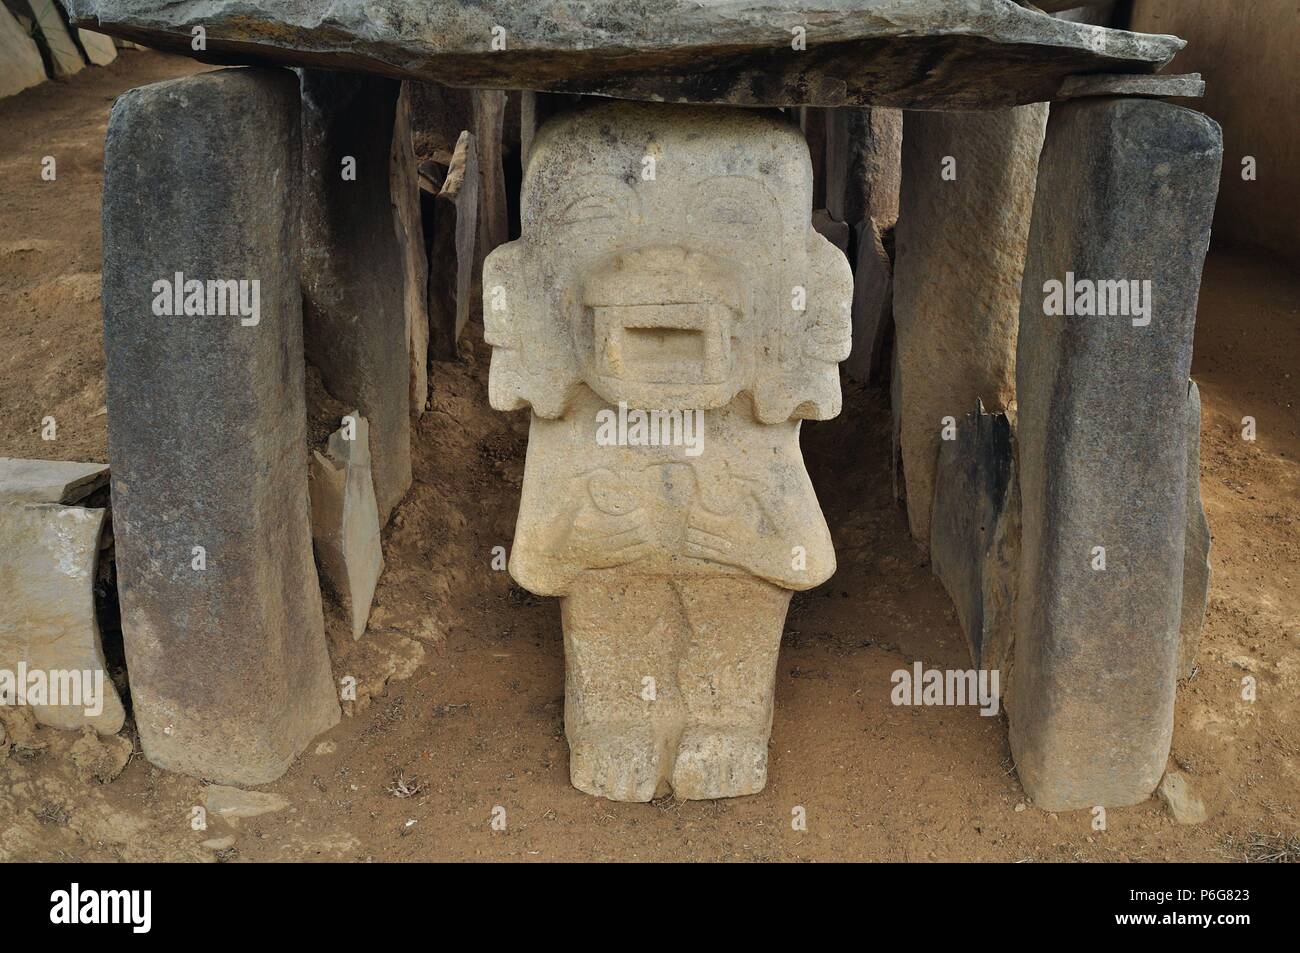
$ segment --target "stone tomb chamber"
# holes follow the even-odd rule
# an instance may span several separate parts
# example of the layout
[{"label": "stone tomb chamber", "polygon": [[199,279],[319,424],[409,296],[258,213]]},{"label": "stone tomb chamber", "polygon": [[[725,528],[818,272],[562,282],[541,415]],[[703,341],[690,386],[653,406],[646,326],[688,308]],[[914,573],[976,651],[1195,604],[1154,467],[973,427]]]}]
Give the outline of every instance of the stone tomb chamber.
[{"label": "stone tomb chamber", "polygon": [[[230,785],[271,782],[341,713],[322,624],[321,580],[343,596],[360,639],[383,558],[379,535],[412,483],[411,429],[470,315],[481,311],[492,408],[532,414],[510,574],[528,592],[560,599],[565,656],[564,723],[572,784],[587,793],[623,801],[744,796],[765,787],[777,657],[792,593],[820,586],[836,572],[834,545],[800,449],[800,424],[841,414],[841,375],[888,390],[893,417],[892,463],[907,530],[952,599],[977,671],[996,671],[1018,776],[1036,805],[1051,811],[1140,803],[1160,782],[1170,750],[1176,682],[1191,664],[1206,600],[1208,542],[1198,489],[1199,398],[1189,376],[1197,297],[1223,148],[1217,124],[1168,98],[1200,95],[1200,77],[1161,74],[1183,41],[1058,17],[1013,0],[862,0],[856,3],[585,2],[69,0],[81,26],[229,67],[129,91],[113,107],[105,154],[103,297],[115,551],[131,703],[146,758],[159,766]],[[419,83],[472,91],[473,117],[431,184],[411,151],[411,90]],[[256,322],[154,315],[155,282],[175,276],[257,283]],[[328,446],[308,454],[307,363],[342,409]],[[521,182],[506,187],[500,158],[508,92],[520,104]],[[437,194],[434,225],[421,218],[419,191]],[[196,544],[206,551],[206,572],[181,571]],[[517,239],[507,240],[506,192],[518,211]]]}]

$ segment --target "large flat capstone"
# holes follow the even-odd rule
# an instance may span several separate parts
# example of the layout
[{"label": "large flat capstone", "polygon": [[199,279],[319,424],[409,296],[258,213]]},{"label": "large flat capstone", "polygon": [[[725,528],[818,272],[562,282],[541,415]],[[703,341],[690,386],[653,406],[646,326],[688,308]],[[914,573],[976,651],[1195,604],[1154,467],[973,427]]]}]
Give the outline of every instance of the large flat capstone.
[{"label": "large flat capstone", "polygon": [[[816,0],[783,10],[764,0],[701,3],[689,0],[313,0],[250,3],[246,0],[69,0],[70,13],[81,25],[217,62],[269,62],[433,80],[452,86],[568,92],[681,102],[786,105],[881,105],[908,108],[988,108],[1052,100],[1066,76],[1092,72],[1139,73],[1161,69],[1184,44],[1177,37],[1131,33],[1058,19],[1008,0]],[[193,27],[205,29],[206,51],[193,51]]]},{"label": "large flat capstone", "polygon": [[[162,767],[225,783],[258,784],[276,779],[311,739],[340,718],[325,642],[321,599],[312,552],[307,480],[301,294],[297,251],[301,181],[299,84],[287,70],[238,69],[212,72],[131,90],[117,101],[110,118],[105,151],[103,299],[115,540],[124,640],[136,720],[146,757]],[[236,300],[260,303],[255,317],[211,307],[225,298],[199,293],[211,281],[235,282]],[[170,294],[180,276],[183,308],[176,314]],[[396,366],[401,397],[406,400],[405,357]],[[387,182],[387,144],[377,175]]]}]

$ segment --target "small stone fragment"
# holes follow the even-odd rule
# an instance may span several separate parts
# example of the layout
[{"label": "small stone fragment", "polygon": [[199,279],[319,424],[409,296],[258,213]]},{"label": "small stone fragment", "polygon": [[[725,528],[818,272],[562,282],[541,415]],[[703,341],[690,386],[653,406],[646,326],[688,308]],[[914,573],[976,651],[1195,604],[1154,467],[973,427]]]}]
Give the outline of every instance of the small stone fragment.
[{"label": "small stone fragment", "polygon": [[130,760],[133,750],[131,741],[120,735],[113,735],[102,738],[88,725],[71,748],[71,758],[80,776],[85,780],[92,780],[102,784],[110,783],[120,774]]},{"label": "small stone fragment", "polygon": [[288,807],[290,803],[280,795],[264,792],[250,791],[230,786],[220,785],[208,785],[205,790],[205,803],[207,812],[227,820],[247,818],[280,811]]},{"label": "small stone fragment", "polygon": [[1202,800],[1195,792],[1188,778],[1182,772],[1170,770],[1165,773],[1157,789],[1158,795],[1176,822],[1180,824],[1191,825],[1200,824],[1207,820],[1208,813]]}]

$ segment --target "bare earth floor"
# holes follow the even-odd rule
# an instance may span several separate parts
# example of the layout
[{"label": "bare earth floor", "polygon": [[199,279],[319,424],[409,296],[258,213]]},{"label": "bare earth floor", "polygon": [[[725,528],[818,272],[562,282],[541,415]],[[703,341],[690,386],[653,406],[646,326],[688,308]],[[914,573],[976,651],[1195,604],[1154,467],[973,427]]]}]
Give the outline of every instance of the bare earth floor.
[{"label": "bare earth floor", "polygon": [[[357,675],[364,698],[274,786],[290,807],[233,825],[210,817],[206,832],[191,829],[192,807],[203,804],[202,782],[154,769],[137,753],[120,777],[107,785],[80,781],[69,756],[76,735],[41,728],[36,751],[13,750],[0,764],[0,859],[404,860],[408,859],[671,860],[1222,860],[1261,856],[1264,836],[1297,833],[1300,783],[1300,447],[1296,411],[1300,377],[1300,280],[1293,270],[1257,256],[1216,250],[1206,268],[1194,369],[1204,400],[1202,484],[1214,541],[1214,580],[1198,675],[1180,687],[1173,759],[1187,771],[1212,813],[1202,827],[1177,827],[1157,801],[1109,811],[1106,831],[1094,831],[1089,812],[1050,815],[1028,805],[1012,769],[1003,721],[966,709],[893,707],[889,674],[918,660],[943,668],[969,665],[952,605],[910,542],[889,488],[887,407],[881,393],[847,384],[844,415],[804,429],[804,449],[840,555],[840,570],[827,585],[794,599],[781,654],[768,788],[758,796],[719,802],[616,804],[571,789],[562,726],[562,650],[557,603],[531,597],[490,567],[492,547],[510,543],[522,473],[527,421],[486,406],[486,351],[479,340],[469,361],[435,369],[434,404],[415,436],[416,485],[384,536],[387,563],[369,633],[354,645],[338,607],[326,606],[336,675]],[[123,89],[205,68],[180,58],[128,50],[114,64],[0,103],[0,456],[107,459],[99,290],[102,145],[110,103]],[[1240,681],[1248,673],[1258,680],[1258,701],[1242,701]],[[56,182],[39,178],[44,155],[58,159]],[[1241,418],[1258,420],[1258,441],[1241,440]],[[58,420],[58,440],[41,440],[41,419]],[[806,809],[807,831],[790,826],[795,807]],[[199,843],[229,836],[234,844],[216,852]],[[506,830],[489,825],[497,806],[505,808]]]}]

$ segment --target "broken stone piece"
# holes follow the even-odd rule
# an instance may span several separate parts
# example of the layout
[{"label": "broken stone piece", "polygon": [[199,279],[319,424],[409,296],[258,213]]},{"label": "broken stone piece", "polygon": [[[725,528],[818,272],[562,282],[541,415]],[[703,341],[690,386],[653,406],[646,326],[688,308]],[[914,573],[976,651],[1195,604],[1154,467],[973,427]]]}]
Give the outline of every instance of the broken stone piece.
[{"label": "broken stone piece", "polygon": [[[682,799],[754,794],[765,786],[777,651],[791,592],[816,586],[835,571],[830,536],[799,452],[800,420],[832,418],[841,409],[837,364],[849,355],[851,275],[845,256],[811,226],[812,178],[808,149],[798,127],[771,113],[653,104],[609,103],[554,117],[540,128],[532,145],[522,190],[522,237],[490,254],[484,272],[485,339],[493,348],[489,390],[493,408],[533,410],[522,496],[509,567],[516,582],[536,594],[560,596],[566,659],[565,723],[572,783],[582,791],[616,800],[645,801],[670,791]],[[639,175],[648,148],[670,157],[651,182]]]},{"label": "broken stone piece", "polygon": [[349,616],[353,638],[359,638],[365,631],[376,586],[384,565],[377,508],[371,474],[368,423],[358,412],[352,412],[352,422],[330,435],[326,454],[314,450],[310,471],[310,488],[313,536],[322,577],[338,597],[344,610]]},{"label": "broken stone piece", "polygon": [[1062,84],[1058,97],[1063,100],[1091,96],[1129,96],[1198,98],[1204,95],[1205,85],[1199,73],[1177,75],[1092,75],[1068,77]]},{"label": "broken stone piece", "polygon": [[478,163],[474,135],[467,130],[460,133],[447,173],[434,199],[429,260],[428,309],[432,356],[438,360],[452,360],[457,356],[456,344],[470,316],[474,268],[477,257],[478,192],[479,188]]},{"label": "broken stone piece", "polygon": [[[69,12],[84,26],[191,55],[191,28],[204,25],[208,43],[197,55],[220,62],[250,60],[432,80],[451,86],[583,93],[629,99],[762,105],[874,105],[919,109],[997,108],[1050,100],[1066,76],[1091,72],[1153,72],[1165,66],[1184,43],[1175,37],[1132,33],[1067,22],[1005,0],[875,0],[803,3],[790,15],[777,15],[767,0],[713,3],[654,0],[632,4],[617,0],[489,0],[468,6],[461,0],[386,0],[383,16],[376,16],[374,0],[300,0],[292,4],[238,0],[68,0]],[[796,25],[805,26],[804,43],[793,43]]]},{"label": "broken stone piece", "polygon": [[986,414],[981,404],[975,413],[963,416],[956,426],[954,439],[942,441],[938,462],[931,528],[931,568],[952,599],[976,669],[1002,670],[1012,640],[1014,591],[1018,569],[1019,502],[1016,490],[1012,428],[1006,414]]},{"label": "broken stone piece", "polygon": [[0,503],[24,502],[29,503],[52,503],[71,504],[79,502],[107,484],[109,477],[108,464],[10,458],[0,457]]},{"label": "broken stone piece", "polygon": [[111,37],[94,31],[83,29],[77,29],[78,39],[91,65],[106,66],[115,60],[117,55],[117,49]]},{"label": "broken stone piece", "polygon": [[39,723],[68,730],[90,726],[102,734],[115,734],[124,724],[125,712],[106,667],[95,610],[93,591],[105,510],[45,504],[0,504],[0,673],[0,692],[9,704],[29,705]]}]

